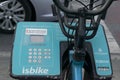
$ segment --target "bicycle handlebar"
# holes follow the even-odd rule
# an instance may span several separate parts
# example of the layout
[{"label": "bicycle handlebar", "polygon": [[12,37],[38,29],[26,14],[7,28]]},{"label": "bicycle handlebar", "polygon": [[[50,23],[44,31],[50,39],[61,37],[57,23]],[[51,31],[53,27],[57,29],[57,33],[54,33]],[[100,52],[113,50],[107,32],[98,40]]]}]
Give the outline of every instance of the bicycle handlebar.
[{"label": "bicycle handlebar", "polygon": [[[53,0],[53,1],[57,7],[63,11],[64,12],[68,14],[72,14],[79,15],[83,13],[81,12],[79,12],[83,10],[82,9],[81,7],[79,10],[73,10],[69,9],[62,4],[61,4],[60,0]],[[107,0],[105,4],[104,3],[104,7],[103,5],[100,9],[92,10],[87,10],[86,8],[86,13],[84,14],[91,15],[96,15],[100,14],[108,9],[111,4],[113,1],[114,0]]]}]

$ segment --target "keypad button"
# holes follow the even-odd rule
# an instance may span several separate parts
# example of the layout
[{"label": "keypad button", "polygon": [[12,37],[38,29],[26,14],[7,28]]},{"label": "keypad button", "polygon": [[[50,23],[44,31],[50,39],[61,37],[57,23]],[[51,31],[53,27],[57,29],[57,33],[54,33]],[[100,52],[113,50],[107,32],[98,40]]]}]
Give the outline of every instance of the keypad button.
[{"label": "keypad button", "polygon": [[30,59],[33,57],[31,56],[27,57]]},{"label": "keypad button", "polygon": [[30,55],[32,55],[32,52],[27,53]]},{"label": "keypad button", "polygon": [[29,59],[28,62],[31,63],[32,61],[33,60]]},{"label": "keypad button", "polygon": [[49,51],[50,53],[51,49],[44,49],[44,51]]},{"label": "keypad button", "polygon": [[36,47],[35,49],[34,47],[33,51],[37,51]]},{"label": "keypad button", "polygon": [[36,57],[38,56],[33,56],[34,59],[38,58]]},{"label": "keypad button", "polygon": [[41,60],[38,60],[38,63],[41,63]]},{"label": "keypad button", "polygon": [[36,61],[38,60],[33,60],[34,63],[38,62]]},{"label": "keypad button", "polygon": [[48,49],[48,51],[51,51],[51,49]]},{"label": "keypad button", "polygon": [[48,52],[44,52],[45,55],[50,55],[52,53]]},{"label": "keypad button", "polygon": [[44,49],[44,51],[47,51],[47,49]]},{"label": "keypad button", "polygon": [[49,57],[46,56],[43,58],[47,59]]},{"label": "keypad button", "polygon": [[43,56],[38,56],[38,59],[41,59],[42,57]]},{"label": "keypad button", "polygon": [[39,52],[38,51],[38,55],[41,55],[43,53]]},{"label": "keypad button", "polygon": [[50,57],[52,56],[48,56],[48,59],[52,58]]},{"label": "keypad button", "polygon": [[29,51],[32,51],[32,48],[30,48]]},{"label": "keypad button", "polygon": [[42,51],[42,49],[38,49],[38,51]]},{"label": "keypad button", "polygon": [[37,55],[37,52],[32,53],[35,55]]}]

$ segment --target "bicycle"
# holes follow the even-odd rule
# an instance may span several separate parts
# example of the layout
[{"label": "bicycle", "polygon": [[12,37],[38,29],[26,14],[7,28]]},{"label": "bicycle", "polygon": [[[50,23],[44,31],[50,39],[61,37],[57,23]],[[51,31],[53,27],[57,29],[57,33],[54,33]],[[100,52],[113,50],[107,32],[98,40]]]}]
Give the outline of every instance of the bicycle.
[{"label": "bicycle", "polygon": [[112,78],[113,73],[111,61],[110,54],[107,42],[106,37],[103,26],[100,23],[101,19],[105,20],[105,15],[110,5],[112,4],[113,0],[82,0],[84,1],[76,0],[66,0],[62,1],[58,0],[53,0],[54,3],[53,8],[54,15],[57,15],[59,23],[57,22],[22,22],[18,23],[16,31],[12,54],[11,59],[10,75],[14,78],[20,79],[21,80],[25,79],[26,80],[83,80],[111,80]]},{"label": "bicycle", "polygon": [[[62,62],[63,62],[63,70],[65,70],[65,75],[63,79],[61,80],[82,80],[82,75],[83,71],[82,68],[84,68],[84,80],[111,80],[112,76],[112,68],[110,56],[108,59],[109,61],[108,60],[109,67],[101,64],[101,66],[100,63],[102,63],[102,59],[101,58],[101,62],[99,61],[95,61],[100,57],[95,58],[95,53],[98,54],[92,49],[96,47],[92,45],[94,45],[93,43],[95,42],[88,41],[91,39],[95,38],[97,34],[99,31],[100,23],[101,19],[105,19],[105,17],[107,10],[113,1],[114,0],[93,0],[65,0],[64,3],[60,2],[60,0],[53,0],[54,3],[56,7],[56,11],[59,21],[60,26],[63,33],[68,39],[68,42],[63,42],[62,46],[63,45],[67,44],[67,54],[66,51],[63,55],[64,58]],[[99,73],[100,70],[104,72],[105,71],[109,70],[108,73]],[[99,51],[102,52],[102,50],[103,49],[99,48]],[[103,37],[105,37],[105,33],[103,32],[104,33]],[[99,46],[99,44],[100,43],[95,43],[98,44],[98,45],[95,46]],[[96,19],[95,21],[95,17],[97,15]],[[108,54],[107,56],[109,56],[109,51]],[[100,4],[99,4],[97,3],[98,1]],[[98,65],[97,63],[99,63],[99,67]],[[101,1],[101,3],[99,2],[99,1]],[[87,3],[88,1],[88,5]],[[89,23],[88,21],[89,19]],[[104,64],[104,60],[103,63]],[[67,68],[66,66],[67,64]],[[97,8],[98,7],[100,8]]]}]

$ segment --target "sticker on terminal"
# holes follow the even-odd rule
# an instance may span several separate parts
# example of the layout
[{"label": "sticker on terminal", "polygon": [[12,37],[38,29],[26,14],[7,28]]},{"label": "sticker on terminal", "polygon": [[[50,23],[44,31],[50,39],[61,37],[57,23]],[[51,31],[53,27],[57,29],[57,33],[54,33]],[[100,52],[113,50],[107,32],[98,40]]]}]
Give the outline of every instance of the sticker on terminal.
[{"label": "sticker on terminal", "polygon": [[25,34],[28,35],[47,35],[47,29],[39,29],[35,28],[37,29],[31,28],[26,28]]}]

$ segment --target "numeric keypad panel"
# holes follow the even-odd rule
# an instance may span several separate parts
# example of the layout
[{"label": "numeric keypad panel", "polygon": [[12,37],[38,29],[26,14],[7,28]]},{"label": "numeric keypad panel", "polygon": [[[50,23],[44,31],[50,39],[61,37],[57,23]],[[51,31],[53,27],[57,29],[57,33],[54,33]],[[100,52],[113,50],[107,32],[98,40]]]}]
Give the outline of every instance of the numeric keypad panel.
[{"label": "numeric keypad panel", "polygon": [[51,59],[51,49],[47,48],[43,49],[39,48],[29,48],[28,51],[28,62],[31,63],[40,63],[44,60],[48,60]]}]

